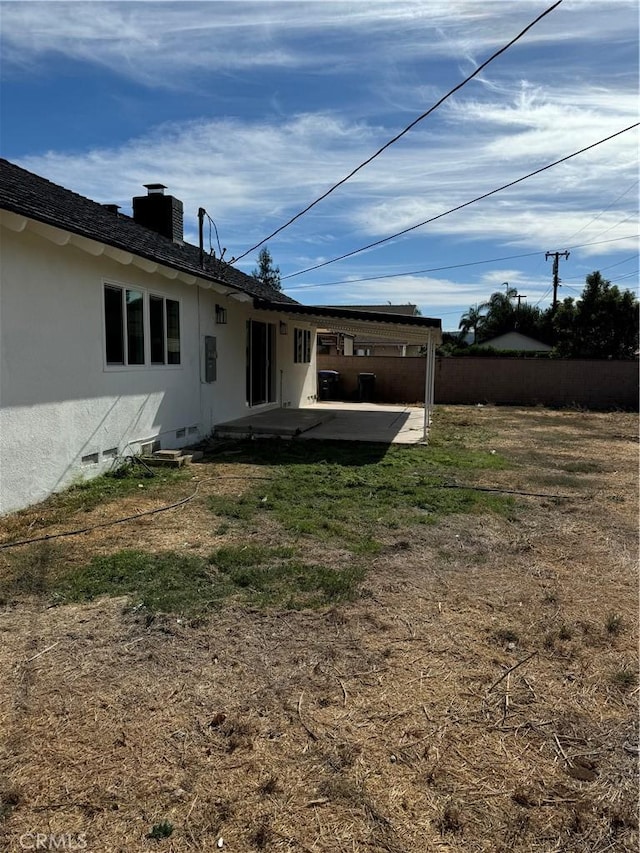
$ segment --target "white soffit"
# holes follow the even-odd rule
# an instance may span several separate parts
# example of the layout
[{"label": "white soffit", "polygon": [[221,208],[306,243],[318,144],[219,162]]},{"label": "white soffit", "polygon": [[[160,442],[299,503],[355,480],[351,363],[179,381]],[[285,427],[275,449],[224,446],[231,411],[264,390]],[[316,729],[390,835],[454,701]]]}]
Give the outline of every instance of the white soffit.
[{"label": "white soffit", "polygon": [[174,269],[124,250],[104,244],[81,235],[77,235],[60,228],[5,210],[0,210],[0,224],[17,233],[28,230],[59,246],[71,245],[95,257],[103,255],[125,266],[132,265],[150,274],[159,274],[171,280],[178,280],[190,286],[198,284],[207,289],[211,289],[222,295],[231,296],[241,301],[251,301],[252,297],[227,285],[204,279],[199,279],[196,275]]}]

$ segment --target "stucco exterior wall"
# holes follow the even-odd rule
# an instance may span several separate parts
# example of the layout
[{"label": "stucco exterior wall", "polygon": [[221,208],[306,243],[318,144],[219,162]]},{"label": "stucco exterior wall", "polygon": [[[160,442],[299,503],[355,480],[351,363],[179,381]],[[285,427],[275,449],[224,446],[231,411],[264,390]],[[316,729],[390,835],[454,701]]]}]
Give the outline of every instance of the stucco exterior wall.
[{"label": "stucco exterior wall", "polygon": [[[153,273],[102,256],[95,257],[71,245],[59,246],[29,231],[17,233],[2,228],[0,280],[0,514],[32,504],[79,479],[102,473],[113,464],[113,453],[139,452],[141,444],[158,439],[165,448],[186,446],[209,434],[216,423],[246,415],[246,320],[266,321],[265,312],[255,311],[253,305]],[[114,367],[105,364],[103,294],[104,282],[145,290],[180,301],[181,365]],[[315,364],[293,365],[292,323],[289,335],[276,336],[277,360],[277,407],[281,387],[290,405],[298,406],[315,396]],[[204,382],[204,336],[217,337],[217,381]],[[215,304],[227,308],[227,324],[216,324]]]}]

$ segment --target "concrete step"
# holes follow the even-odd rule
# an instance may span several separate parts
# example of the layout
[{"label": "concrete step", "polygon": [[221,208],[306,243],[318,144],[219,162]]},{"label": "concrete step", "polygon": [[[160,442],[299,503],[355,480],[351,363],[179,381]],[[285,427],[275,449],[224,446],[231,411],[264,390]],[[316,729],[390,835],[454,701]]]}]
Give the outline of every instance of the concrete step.
[{"label": "concrete step", "polygon": [[151,467],[158,467],[179,468],[184,466],[187,460],[185,456],[171,457],[163,457],[154,455],[148,456],[140,456],[141,460],[147,465]]},{"label": "concrete step", "polygon": [[184,451],[180,449],[174,450],[159,450],[151,454],[142,455],[141,458],[144,463],[152,467],[173,467],[178,468],[183,466],[200,460],[204,457],[204,453],[200,450]]}]

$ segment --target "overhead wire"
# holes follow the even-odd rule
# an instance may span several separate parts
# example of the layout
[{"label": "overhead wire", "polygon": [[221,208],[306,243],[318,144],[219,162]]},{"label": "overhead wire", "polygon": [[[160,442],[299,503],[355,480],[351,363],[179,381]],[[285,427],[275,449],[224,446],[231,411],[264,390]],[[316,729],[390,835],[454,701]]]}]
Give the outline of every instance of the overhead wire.
[{"label": "overhead wire", "polygon": [[280,280],[286,280],[348,258],[381,245],[469,206],[514,186],[528,179],[552,168],[638,127],[640,122],[637,122],[606,137],[516,179],[435,216],[431,217],[405,229],[334,258],[284,276]]},{"label": "overhead wire", "polygon": [[550,295],[553,288],[549,287],[538,300],[534,305],[534,308],[539,306],[540,303],[546,298]]},{"label": "overhead wire", "polygon": [[629,273],[609,279],[610,282],[622,281],[623,280],[632,277],[637,277],[640,271],[638,269],[630,273]]},{"label": "overhead wire", "polygon": [[568,242],[573,239],[579,234],[600,218],[605,213],[615,204],[629,193],[632,189],[638,185],[639,181],[637,180],[629,186],[625,191],[618,196],[608,205],[603,209],[592,219],[586,224],[572,234],[565,242]]},{"label": "overhead wire", "polygon": [[218,247],[219,255],[221,259],[223,254],[220,241],[217,227],[215,222],[206,210],[204,210],[204,213],[207,218],[209,222],[209,240],[210,252],[212,248],[211,243],[212,243],[211,236],[211,226],[213,225],[215,232]]},{"label": "overhead wire", "polygon": [[[622,260],[616,262],[612,264],[605,266],[600,266],[598,271],[603,272],[613,268],[637,259],[638,257],[638,253],[634,253],[634,254]],[[584,278],[584,276],[570,276],[562,279],[565,281],[572,281],[579,280]]]},{"label": "overhead wire", "polygon": [[[450,270],[491,263],[496,263],[504,261],[529,257],[540,255],[544,256],[544,252],[536,251],[494,258],[484,259],[468,262],[394,273],[388,273],[382,275],[311,284],[301,285],[294,285],[286,288],[287,292],[292,291],[362,283],[406,276],[420,275],[426,273]],[[570,251],[594,245],[602,244],[635,238],[640,235],[630,235],[625,237],[613,238],[607,240],[591,242],[567,247]]]},{"label": "overhead wire", "polygon": [[620,220],[616,223],[608,227],[597,235],[598,237],[603,235],[607,233],[620,225],[624,224],[624,223],[633,219],[637,219],[637,215],[630,215]]},{"label": "overhead wire", "polygon": [[402,130],[344,177],[335,183],[331,187],[282,225],[238,256],[232,259],[232,262],[237,262],[284,230],[339,188],[422,121],[435,111],[448,99],[478,75],[492,62],[516,43],[532,28],[561,4],[564,0],[558,0],[549,7],[532,21],[521,31],[505,45],[495,52],[462,81],[450,90],[426,111],[421,114]]}]

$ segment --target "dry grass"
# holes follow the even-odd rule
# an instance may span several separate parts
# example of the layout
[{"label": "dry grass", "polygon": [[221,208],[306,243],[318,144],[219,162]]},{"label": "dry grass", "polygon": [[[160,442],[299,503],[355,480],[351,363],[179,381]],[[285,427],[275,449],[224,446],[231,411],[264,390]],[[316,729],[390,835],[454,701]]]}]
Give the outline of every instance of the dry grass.
[{"label": "dry grass", "polygon": [[[4,683],[1,697],[0,816],[8,850],[18,850],[22,832],[85,833],[89,851],[209,851],[221,839],[229,851],[393,851],[568,853],[637,850],[638,727],[637,424],[632,415],[458,407],[438,410],[442,434],[503,454],[515,467],[483,473],[479,485],[569,495],[565,500],[519,497],[515,515],[452,515],[434,525],[388,531],[382,552],[370,558],[364,593],[356,602],[318,611],[276,611],[227,606],[204,623],[159,616],[152,621],[121,599],[50,608],[40,596],[16,595],[0,613],[0,658]],[[212,522],[204,501],[196,500],[181,509],[61,542],[51,564],[54,572],[124,547],[204,553],[241,535],[252,541],[281,542],[284,535],[272,519],[240,531]],[[134,495],[82,514],[83,523],[150,507],[158,499]],[[330,545],[308,542],[309,558],[345,562],[351,554]],[[22,535],[42,509],[3,521],[6,538]],[[239,495],[246,486],[242,480],[225,480],[210,487]],[[230,462],[228,476],[265,472]],[[176,499],[191,490],[188,482],[176,486]],[[204,464],[194,475],[204,480],[209,467]]]}]

